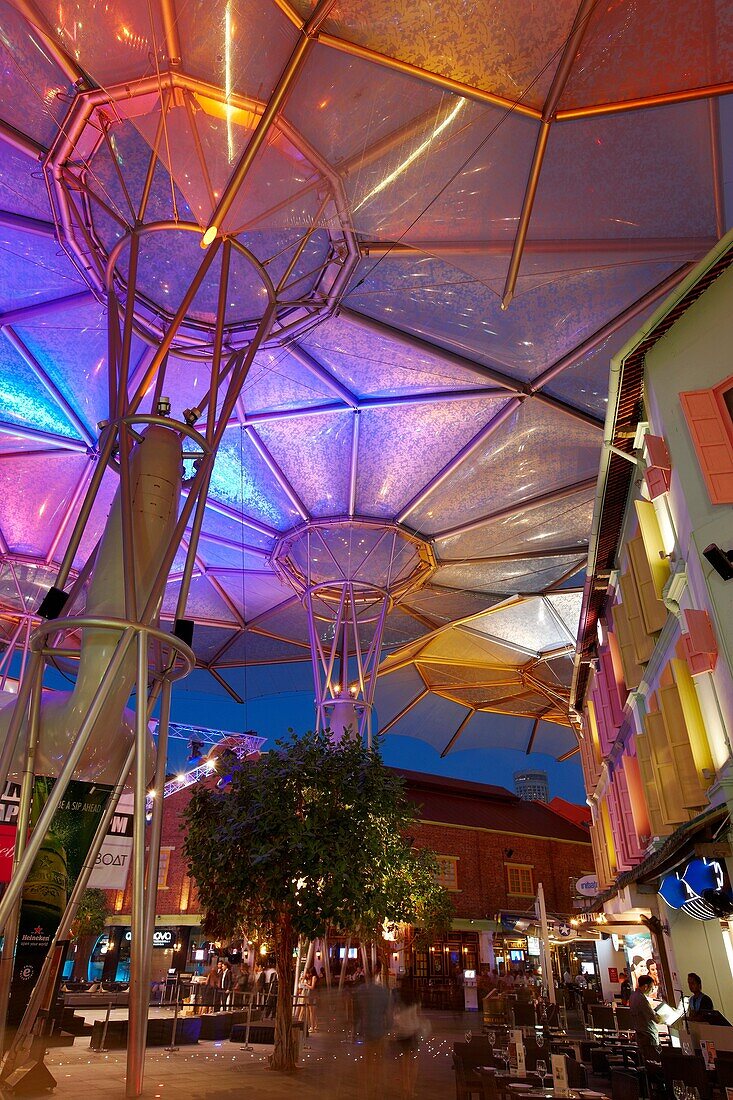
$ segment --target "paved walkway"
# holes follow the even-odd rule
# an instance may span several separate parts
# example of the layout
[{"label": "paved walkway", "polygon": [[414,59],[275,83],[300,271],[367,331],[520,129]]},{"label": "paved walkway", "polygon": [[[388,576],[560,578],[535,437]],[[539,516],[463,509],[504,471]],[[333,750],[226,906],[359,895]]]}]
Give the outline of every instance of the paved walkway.
[{"label": "paved walkway", "polygon": [[[364,1046],[349,1041],[342,1029],[311,1034],[301,1057],[301,1068],[292,1076],[271,1072],[267,1062],[271,1047],[258,1046],[249,1052],[230,1042],[204,1042],[171,1054],[159,1048],[148,1050],[144,1100],[244,1100],[258,1098],[274,1100],[402,1100],[400,1062],[396,1050],[388,1046],[382,1059],[366,1066]],[[59,1084],[52,1096],[65,1100],[123,1100],[125,1093],[125,1051],[98,1054],[89,1049],[89,1037],[76,1039],[74,1046],[50,1050],[45,1062]],[[456,1095],[451,1059],[452,1044],[470,1029],[480,1033],[481,1025],[477,1014],[430,1013],[431,1035],[421,1046],[415,1095],[422,1100],[451,1100]]]}]

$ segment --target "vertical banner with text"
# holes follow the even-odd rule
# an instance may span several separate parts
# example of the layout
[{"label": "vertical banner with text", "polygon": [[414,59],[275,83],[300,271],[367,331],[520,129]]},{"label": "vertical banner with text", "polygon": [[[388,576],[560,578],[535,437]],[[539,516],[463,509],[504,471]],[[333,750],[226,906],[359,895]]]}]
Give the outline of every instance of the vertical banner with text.
[{"label": "vertical banner with text", "polygon": [[[52,939],[58,928],[71,889],[87,856],[92,840],[112,788],[104,785],[72,781],[54,816],[23,889],[8,1019],[11,1024],[20,1020]],[[31,826],[37,821],[55,781],[52,777],[37,777],[34,784]]]}]

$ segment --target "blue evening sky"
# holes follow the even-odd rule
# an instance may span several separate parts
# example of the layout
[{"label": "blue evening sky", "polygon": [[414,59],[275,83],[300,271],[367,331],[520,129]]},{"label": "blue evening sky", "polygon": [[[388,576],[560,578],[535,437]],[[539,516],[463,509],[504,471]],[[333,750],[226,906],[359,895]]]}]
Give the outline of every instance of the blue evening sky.
[{"label": "blue evening sky", "polygon": [[[558,795],[570,801],[582,803],[586,800],[578,756],[560,765],[552,756],[532,752],[528,757],[524,752],[509,750],[454,750],[444,759],[429,745],[417,739],[388,734],[383,740],[383,756],[387,764],[417,771],[503,786],[513,790],[513,772],[523,768],[534,767],[548,771],[551,796]],[[289,726],[301,733],[313,726],[313,693],[300,690],[248,698],[244,704],[239,704],[215,685],[209,674],[198,672],[173,690],[172,720],[232,732],[254,731],[270,740],[287,736]],[[172,741],[169,756],[169,769],[174,772],[185,765],[187,745],[185,741]],[[236,682],[237,691],[243,693],[244,685]]]}]

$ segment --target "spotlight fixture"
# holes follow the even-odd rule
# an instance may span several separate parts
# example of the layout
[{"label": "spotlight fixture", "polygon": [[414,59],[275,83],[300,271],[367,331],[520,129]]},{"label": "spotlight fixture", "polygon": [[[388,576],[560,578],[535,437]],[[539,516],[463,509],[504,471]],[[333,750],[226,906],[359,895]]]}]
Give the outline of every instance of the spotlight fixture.
[{"label": "spotlight fixture", "polygon": [[726,551],[722,550],[717,544],[711,543],[703,550],[703,554],[706,559],[713,567],[720,577],[725,581],[733,579],[733,549]]},{"label": "spotlight fixture", "polygon": [[195,622],[192,620],[181,618],[175,620],[173,634],[183,642],[190,647],[192,646]]},{"label": "spotlight fixture", "polygon": [[52,585],[46,593],[38,609],[39,616],[48,620],[57,619],[63,610],[68,598],[68,593]]}]

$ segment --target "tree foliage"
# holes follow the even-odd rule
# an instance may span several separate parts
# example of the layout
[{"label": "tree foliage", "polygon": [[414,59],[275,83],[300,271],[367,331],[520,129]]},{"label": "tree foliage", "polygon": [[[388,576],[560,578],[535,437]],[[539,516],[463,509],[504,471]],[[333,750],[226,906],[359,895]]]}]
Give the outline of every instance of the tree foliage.
[{"label": "tree foliage", "polygon": [[[449,895],[436,884],[434,856],[412,850],[408,837],[415,820],[400,778],[383,764],[378,745],[369,751],[354,737],[334,744],[326,733],[309,733],[287,742],[277,742],[275,749],[252,761],[237,762],[227,790],[197,789],[186,810],[184,847],[191,874],[196,881],[207,932],[220,939],[242,933],[271,938],[275,946],[281,990],[292,986],[292,948],[300,935],[313,939],[329,929],[378,937],[384,922],[418,924],[436,934],[448,927],[451,911]],[[292,1058],[279,1058],[277,1030],[274,1064],[291,1069]]]},{"label": "tree foliage", "polygon": [[71,930],[73,938],[88,937],[97,937],[103,932],[110,912],[107,896],[103,890],[95,888],[88,888],[82,895]]}]

